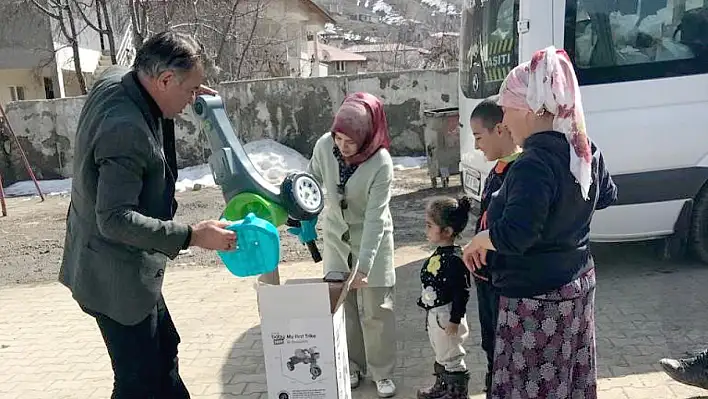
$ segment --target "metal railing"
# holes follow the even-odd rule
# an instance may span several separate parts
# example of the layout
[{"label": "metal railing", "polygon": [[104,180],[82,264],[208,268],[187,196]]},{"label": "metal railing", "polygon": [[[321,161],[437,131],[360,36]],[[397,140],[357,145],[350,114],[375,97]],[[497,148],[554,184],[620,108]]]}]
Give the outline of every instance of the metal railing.
[{"label": "metal railing", "polygon": [[133,28],[132,23],[128,23],[125,28],[123,34],[120,44],[117,50],[116,56],[117,64],[129,66],[132,62],[132,56],[134,52],[133,43]]}]

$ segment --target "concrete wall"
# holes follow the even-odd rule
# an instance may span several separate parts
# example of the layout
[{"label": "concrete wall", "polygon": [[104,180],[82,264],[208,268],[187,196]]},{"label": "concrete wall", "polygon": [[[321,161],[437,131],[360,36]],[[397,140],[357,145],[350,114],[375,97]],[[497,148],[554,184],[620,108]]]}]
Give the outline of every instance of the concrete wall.
[{"label": "concrete wall", "polygon": [[[421,154],[424,146],[424,126],[423,111],[427,109],[457,106],[458,75],[456,70],[426,70],[363,74],[352,76],[331,76],[319,78],[285,78],[221,83],[217,88],[224,99],[233,126],[243,143],[268,137],[295,149],[309,157],[313,146],[317,139],[330,128],[333,116],[347,93],[365,91],[380,97],[384,101],[392,140],[393,155]],[[17,102],[7,105],[8,117],[38,177],[46,179],[71,176],[74,137],[80,112],[86,97],[75,97],[62,99]],[[205,137],[199,130],[190,112],[183,115],[176,121],[178,157],[180,167],[205,163],[209,155],[209,147]],[[15,144],[10,142],[7,135],[0,135],[0,172],[8,185],[11,181],[28,179]]]}]

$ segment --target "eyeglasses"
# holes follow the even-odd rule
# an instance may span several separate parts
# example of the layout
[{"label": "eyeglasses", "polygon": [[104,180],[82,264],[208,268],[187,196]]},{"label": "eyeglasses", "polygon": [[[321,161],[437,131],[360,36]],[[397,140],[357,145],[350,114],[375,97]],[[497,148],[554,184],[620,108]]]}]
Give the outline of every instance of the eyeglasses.
[{"label": "eyeglasses", "polygon": [[344,210],[348,209],[348,204],[345,195],[345,185],[341,184],[340,183],[337,187],[337,192],[340,196],[340,207],[343,211]]}]

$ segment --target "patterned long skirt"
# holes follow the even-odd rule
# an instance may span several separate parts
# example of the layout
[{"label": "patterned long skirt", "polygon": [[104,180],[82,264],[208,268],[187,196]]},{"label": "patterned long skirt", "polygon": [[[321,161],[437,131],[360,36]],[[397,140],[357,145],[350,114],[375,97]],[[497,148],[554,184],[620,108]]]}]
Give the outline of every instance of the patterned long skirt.
[{"label": "patterned long skirt", "polygon": [[489,396],[494,399],[525,399],[529,398],[558,399],[597,399],[596,383],[597,379],[594,312],[595,272],[591,270],[581,277],[555,291],[532,298],[500,298],[495,347],[492,388]]}]

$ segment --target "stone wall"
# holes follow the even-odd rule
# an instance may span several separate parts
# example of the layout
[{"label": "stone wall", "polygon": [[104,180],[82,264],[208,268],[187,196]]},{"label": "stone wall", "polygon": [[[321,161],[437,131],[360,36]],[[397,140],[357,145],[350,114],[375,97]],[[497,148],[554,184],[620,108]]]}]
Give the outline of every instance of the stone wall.
[{"label": "stone wall", "polygon": [[[446,70],[422,70],[313,78],[285,78],[221,83],[217,88],[224,99],[226,108],[235,130],[243,142],[270,138],[295,149],[309,157],[314,143],[331,125],[333,114],[348,92],[365,91],[380,97],[385,103],[392,140],[392,154],[397,155],[422,154],[424,146],[424,110],[457,106],[458,76],[456,69]],[[64,99],[16,102],[7,106],[8,117],[39,179],[70,177],[73,154],[73,140],[85,96]],[[198,129],[190,110],[176,120],[179,167],[185,167],[205,163],[209,155],[209,147],[205,137]],[[5,184],[28,178],[15,144],[10,141],[8,135],[0,135],[0,168]]]}]

